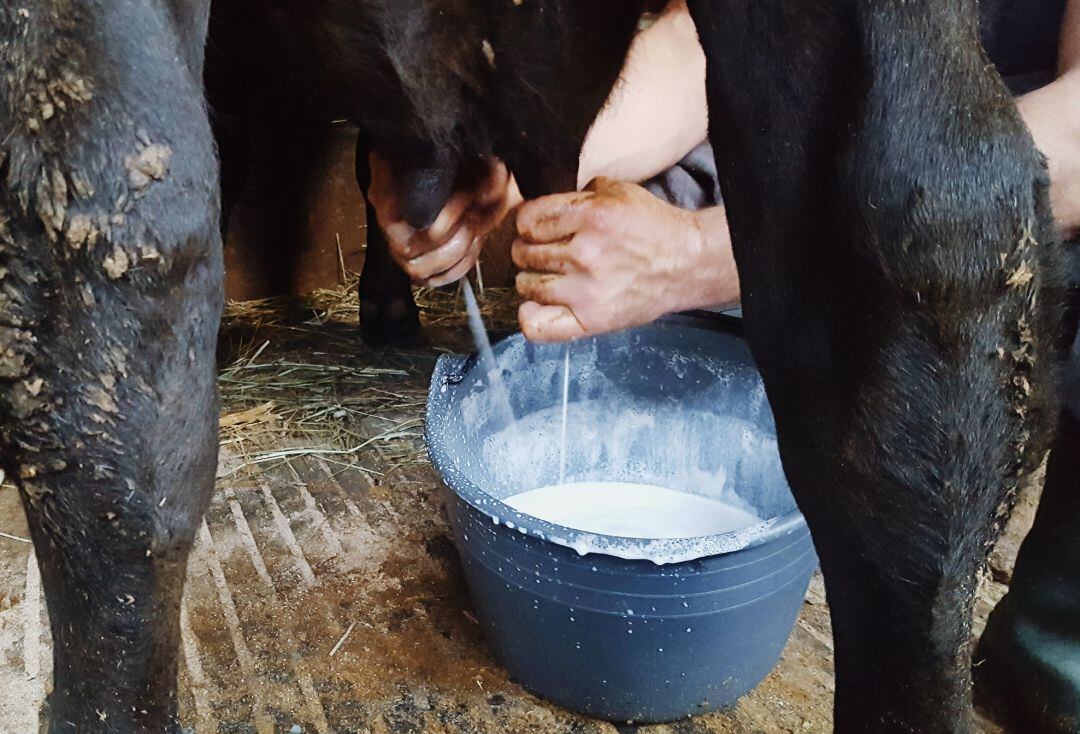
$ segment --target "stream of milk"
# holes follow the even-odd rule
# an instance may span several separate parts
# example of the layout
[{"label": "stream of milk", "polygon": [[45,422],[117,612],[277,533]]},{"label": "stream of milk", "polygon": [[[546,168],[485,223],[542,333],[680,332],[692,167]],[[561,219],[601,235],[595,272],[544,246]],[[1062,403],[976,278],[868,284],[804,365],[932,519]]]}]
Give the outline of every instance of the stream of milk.
[{"label": "stream of milk", "polygon": [[507,390],[503,382],[501,372],[497,365],[476,299],[468,278],[463,278],[461,282],[468,318],[469,327],[479,352],[479,361],[489,387],[491,398],[505,427],[514,423],[515,418]]},{"label": "stream of milk", "polygon": [[566,458],[566,443],[567,429],[569,385],[570,355],[570,345],[568,342],[564,348],[563,385],[562,386],[562,409],[561,424],[560,447],[560,459],[559,482],[561,485],[565,480]]},{"label": "stream of milk", "polygon": [[762,522],[757,515],[724,502],[651,485],[623,482],[573,482],[546,486],[506,498],[504,502],[519,511],[555,524],[587,532],[633,538],[673,539],[698,537],[740,530]]}]

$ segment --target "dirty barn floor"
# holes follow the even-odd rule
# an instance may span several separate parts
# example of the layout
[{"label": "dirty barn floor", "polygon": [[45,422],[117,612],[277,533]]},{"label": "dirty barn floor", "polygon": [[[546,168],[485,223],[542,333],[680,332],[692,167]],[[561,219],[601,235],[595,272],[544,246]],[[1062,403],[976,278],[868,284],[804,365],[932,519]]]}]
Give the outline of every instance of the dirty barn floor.
[{"label": "dirty barn floor", "polygon": [[[342,289],[289,305],[265,302],[231,307],[222,339],[223,428],[218,487],[190,563],[187,592],[182,609],[181,704],[184,721],[197,732],[369,732],[373,734],[623,734],[707,734],[715,732],[823,732],[831,730],[832,659],[828,616],[819,575],[815,576],[796,627],[777,669],[733,710],[661,726],[618,726],[573,716],[529,695],[506,676],[490,657],[470,607],[444,516],[445,493],[423,450],[422,417],[427,378],[439,351],[468,349],[462,319],[451,294],[427,293],[425,344],[381,353],[357,345],[354,298]],[[0,486],[0,596],[0,732],[31,733],[52,665],[41,585],[14,488]],[[509,327],[506,295],[487,290],[487,310],[498,326]],[[1006,587],[988,579],[978,606],[981,619]],[[995,578],[1006,578],[1007,558]]]}]

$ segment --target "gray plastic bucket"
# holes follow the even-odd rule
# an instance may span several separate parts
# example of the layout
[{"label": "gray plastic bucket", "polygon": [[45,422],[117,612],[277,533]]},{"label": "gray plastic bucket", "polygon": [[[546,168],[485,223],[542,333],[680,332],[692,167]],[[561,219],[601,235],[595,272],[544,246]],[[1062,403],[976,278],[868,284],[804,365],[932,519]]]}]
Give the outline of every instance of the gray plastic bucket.
[{"label": "gray plastic bucket", "polygon": [[[677,317],[642,328],[573,343],[571,350],[571,415],[567,431],[566,480],[640,481],[738,502],[766,520],[747,530],[692,539],[662,540],[619,538],[579,532],[518,513],[500,499],[559,480],[558,439],[549,432],[520,430],[521,452],[508,461],[491,451],[508,422],[492,404],[485,376],[473,357],[442,356],[430,384],[426,437],[432,461],[452,491],[449,515],[475,610],[497,660],[526,688],[566,708],[613,721],[659,722],[729,706],[759,683],[775,665],[791,631],[817,560],[805,521],[796,508],[780,467],[773,422],[761,382],[744,341],[713,318]],[[517,334],[494,346],[495,357],[505,379],[514,415],[520,420],[561,406],[564,346],[530,344]]]}]

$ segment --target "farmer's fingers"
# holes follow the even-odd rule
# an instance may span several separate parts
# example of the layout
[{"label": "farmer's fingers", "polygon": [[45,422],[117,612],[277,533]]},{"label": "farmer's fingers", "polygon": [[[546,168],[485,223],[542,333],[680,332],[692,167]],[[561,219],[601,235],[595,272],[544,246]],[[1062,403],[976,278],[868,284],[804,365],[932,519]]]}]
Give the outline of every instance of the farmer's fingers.
[{"label": "farmer's fingers", "polygon": [[576,232],[590,225],[595,213],[591,204],[593,194],[588,192],[574,192],[547,196],[525,202],[519,209],[517,215],[517,226],[519,234],[523,239],[538,243],[545,243],[570,239]]},{"label": "farmer's fingers", "polygon": [[541,273],[524,271],[518,273],[515,280],[516,289],[523,300],[529,300],[548,305],[572,303],[576,297],[580,297],[583,285],[580,279],[570,275],[560,275],[549,273]]},{"label": "farmer's fingers", "polygon": [[565,241],[547,244],[538,244],[517,238],[512,244],[511,253],[513,262],[521,271],[528,271],[564,274],[574,270],[576,264],[570,249],[570,243]]},{"label": "farmer's fingers", "polygon": [[473,192],[461,191],[452,195],[447,201],[433,223],[423,232],[434,247],[445,243],[459,230],[459,225],[473,204],[474,198]]},{"label": "farmer's fingers", "polygon": [[559,342],[584,337],[589,333],[569,308],[561,305],[542,305],[528,300],[520,305],[518,313],[519,324],[525,337],[531,341],[542,342]]},{"label": "farmer's fingers", "polygon": [[466,276],[469,271],[475,266],[481,249],[478,239],[462,259],[449,269],[426,280],[421,284],[427,287],[438,287],[455,282]]},{"label": "farmer's fingers", "polygon": [[428,279],[450,269],[464,258],[470,249],[474,238],[470,227],[463,227],[456,232],[448,242],[425,253],[410,259],[403,263],[403,269],[415,280],[420,281]]}]

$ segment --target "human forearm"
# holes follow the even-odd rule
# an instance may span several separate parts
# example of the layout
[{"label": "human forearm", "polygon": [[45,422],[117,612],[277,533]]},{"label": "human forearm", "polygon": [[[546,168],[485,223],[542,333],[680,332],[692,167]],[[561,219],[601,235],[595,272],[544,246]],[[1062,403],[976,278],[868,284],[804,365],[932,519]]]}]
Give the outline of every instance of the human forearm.
[{"label": "human forearm", "polygon": [[634,183],[647,179],[674,165],[691,149],[705,139],[708,123],[704,81],[705,61],[694,26],[684,2],[675,0],[650,27],[639,33],[631,48],[619,81],[589,132],[583,146],[579,164],[578,187],[582,187],[598,175]]},{"label": "human forearm", "polygon": [[1064,16],[1059,46],[1059,76],[1054,82],[1022,97],[1017,102],[1020,113],[1031,132],[1038,147],[1047,158],[1051,182],[1050,196],[1055,218],[1059,228],[1066,237],[1073,237],[1080,233],[1080,0],[1069,0]]},{"label": "human forearm", "polygon": [[688,238],[689,245],[685,249],[672,279],[671,302],[667,310],[671,312],[705,308],[734,306],[740,299],[740,285],[733,255],[725,208],[721,205],[700,210],[692,214],[698,236]]},{"label": "human forearm", "polygon": [[1061,33],[1059,40],[1058,62],[1058,72],[1062,75],[1070,71],[1074,71],[1080,68],[1080,0],[1068,0],[1063,18]]}]

